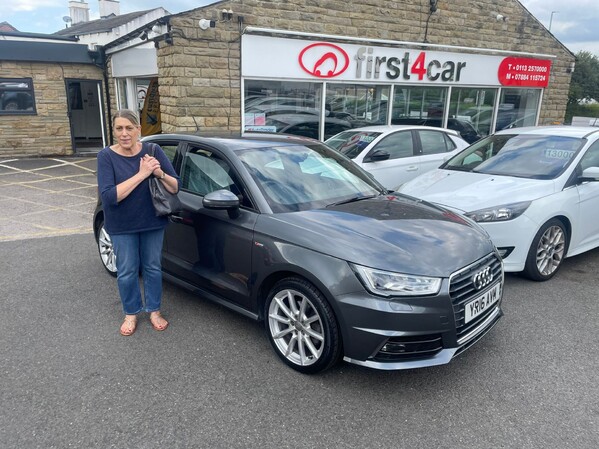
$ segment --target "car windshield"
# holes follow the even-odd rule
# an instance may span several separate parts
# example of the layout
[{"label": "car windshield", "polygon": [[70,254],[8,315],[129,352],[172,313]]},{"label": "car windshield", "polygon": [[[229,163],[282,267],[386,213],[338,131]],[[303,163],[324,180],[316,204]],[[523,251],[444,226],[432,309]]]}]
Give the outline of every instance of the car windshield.
[{"label": "car windshield", "polygon": [[335,203],[353,201],[373,197],[385,192],[385,189],[352,162],[321,144],[309,144],[311,145],[279,146],[238,150],[237,154],[262,192],[274,212],[287,212],[323,208]]},{"label": "car windshield", "polygon": [[469,171],[479,173],[538,179],[552,179],[560,175],[570,163],[576,153],[584,143],[583,139],[563,136],[528,134],[501,134],[487,137],[465,149],[440,167],[449,170]]},{"label": "car windshield", "polygon": [[379,132],[366,131],[348,130],[350,131],[345,131],[338,134],[325,141],[327,145],[339,151],[346,156],[353,159],[359,155],[364,149],[367,146],[379,136],[382,134]]}]

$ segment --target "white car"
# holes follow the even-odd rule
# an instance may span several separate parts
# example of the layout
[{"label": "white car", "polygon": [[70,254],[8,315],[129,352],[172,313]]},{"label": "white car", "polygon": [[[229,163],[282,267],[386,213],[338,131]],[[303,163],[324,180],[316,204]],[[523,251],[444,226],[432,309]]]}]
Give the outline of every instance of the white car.
[{"label": "white car", "polygon": [[341,152],[367,171],[386,188],[391,189],[402,183],[410,180],[421,174],[438,167],[442,162],[469,145],[466,141],[462,139],[457,131],[441,128],[425,126],[397,125],[382,125],[357,128],[341,132],[325,141],[327,145]]},{"label": "white car", "polygon": [[479,223],[488,233],[502,256],[506,272],[522,272],[531,279],[541,281],[551,278],[557,271],[565,258],[599,247],[599,129],[590,127],[552,126],[548,127],[530,127],[504,130],[477,142],[447,161],[440,168],[423,175],[399,187],[399,192],[451,208]]}]

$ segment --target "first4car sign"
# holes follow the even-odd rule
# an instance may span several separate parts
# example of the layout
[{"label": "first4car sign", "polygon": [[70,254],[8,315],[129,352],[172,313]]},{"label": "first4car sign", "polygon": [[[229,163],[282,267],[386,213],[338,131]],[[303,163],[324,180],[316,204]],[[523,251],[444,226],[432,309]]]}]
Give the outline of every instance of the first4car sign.
[{"label": "first4car sign", "polygon": [[[368,80],[399,83],[422,84],[449,84],[466,85],[547,87],[552,61],[544,59],[510,57],[396,48],[320,42],[252,35],[243,35],[242,40],[242,76],[249,77],[283,78],[337,81],[361,81]],[[265,60],[263,56],[265,47],[269,49],[269,57]]]}]

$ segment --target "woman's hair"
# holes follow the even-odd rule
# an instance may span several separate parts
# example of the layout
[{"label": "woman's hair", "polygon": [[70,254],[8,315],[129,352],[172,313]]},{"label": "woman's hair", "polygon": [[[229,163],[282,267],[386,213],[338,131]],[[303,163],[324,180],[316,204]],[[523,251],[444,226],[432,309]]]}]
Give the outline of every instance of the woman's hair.
[{"label": "woman's hair", "polygon": [[116,119],[119,118],[124,118],[128,120],[133,124],[136,126],[140,126],[140,122],[138,114],[132,110],[128,109],[121,109],[116,112],[113,117],[113,127],[114,127]]}]

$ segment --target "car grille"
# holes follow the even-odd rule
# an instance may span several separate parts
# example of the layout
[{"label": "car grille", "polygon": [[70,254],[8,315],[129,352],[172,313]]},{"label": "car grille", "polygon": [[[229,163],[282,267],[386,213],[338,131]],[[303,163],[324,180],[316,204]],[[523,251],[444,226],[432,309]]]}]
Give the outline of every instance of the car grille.
[{"label": "car grille", "polygon": [[[479,295],[489,288],[497,283],[495,280],[502,282],[503,277],[501,260],[494,252],[490,254],[467,267],[453,274],[450,278],[450,296],[453,306],[458,340],[463,336],[469,333],[481,323],[492,313],[495,308],[494,306],[465,325],[465,304]],[[486,288],[480,289],[476,288],[473,281],[473,276],[486,267],[490,267],[493,277],[493,281]]]}]

